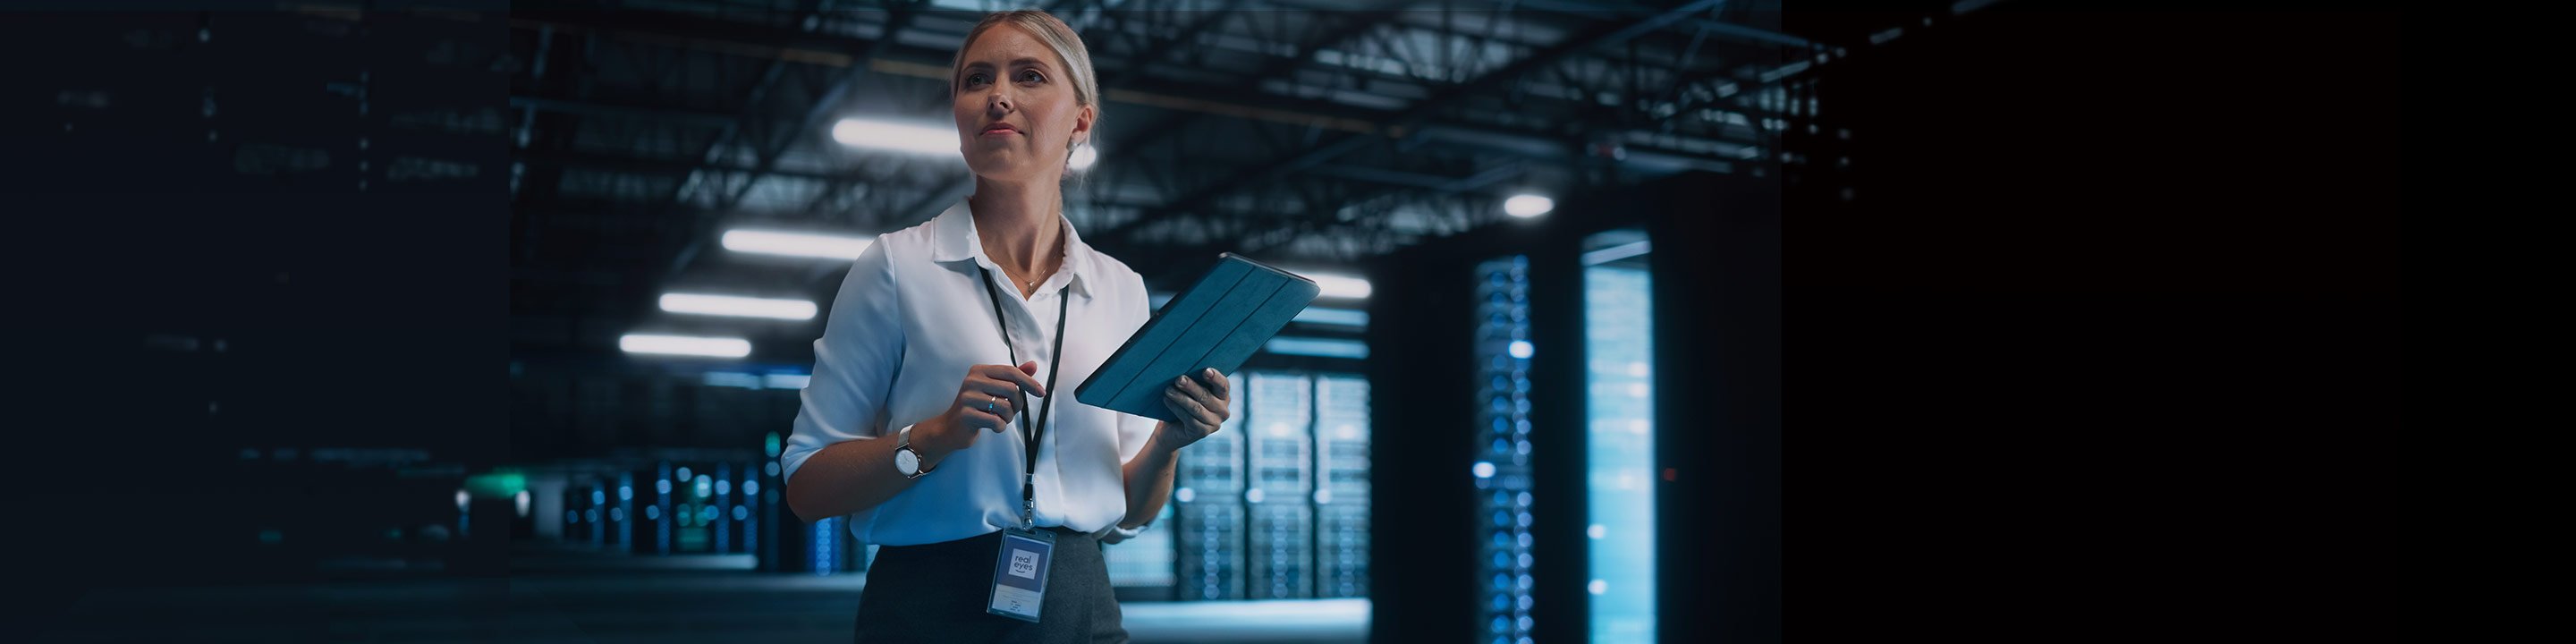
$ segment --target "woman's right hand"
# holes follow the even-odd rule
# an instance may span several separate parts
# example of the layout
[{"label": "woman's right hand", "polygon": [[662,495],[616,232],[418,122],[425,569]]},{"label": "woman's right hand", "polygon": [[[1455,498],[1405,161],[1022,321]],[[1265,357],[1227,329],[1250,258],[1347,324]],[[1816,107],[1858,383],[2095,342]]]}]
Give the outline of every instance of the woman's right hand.
[{"label": "woman's right hand", "polygon": [[1015,367],[1007,365],[975,365],[970,367],[950,407],[934,419],[914,426],[912,443],[922,455],[927,466],[934,466],[947,455],[971,446],[984,431],[1000,432],[1010,422],[1025,401],[1021,394],[1045,397],[1044,387],[1034,378],[1038,363],[1030,361]]}]

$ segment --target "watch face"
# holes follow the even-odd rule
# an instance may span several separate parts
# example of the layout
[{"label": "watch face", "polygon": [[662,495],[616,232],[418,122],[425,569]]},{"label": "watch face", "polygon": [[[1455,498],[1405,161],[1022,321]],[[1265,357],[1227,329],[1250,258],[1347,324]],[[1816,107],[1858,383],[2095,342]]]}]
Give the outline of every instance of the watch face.
[{"label": "watch face", "polygon": [[899,472],[907,475],[918,473],[919,463],[918,455],[910,449],[901,449],[896,452],[895,458]]}]

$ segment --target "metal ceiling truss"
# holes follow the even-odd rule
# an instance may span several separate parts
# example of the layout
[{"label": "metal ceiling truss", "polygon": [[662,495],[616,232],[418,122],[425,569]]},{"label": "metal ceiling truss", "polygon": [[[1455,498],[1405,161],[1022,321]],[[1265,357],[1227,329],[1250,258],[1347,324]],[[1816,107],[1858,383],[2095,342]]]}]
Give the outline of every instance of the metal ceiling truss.
[{"label": "metal ceiling truss", "polygon": [[[1728,172],[1769,155],[1789,104],[1776,62],[1806,41],[1746,25],[1719,0],[1609,4],[1522,0],[1506,5],[1427,0],[1359,12],[1333,0],[1064,0],[1046,7],[1073,24],[1091,46],[1102,89],[1101,163],[1067,187],[1068,212],[1095,242],[1152,278],[1226,249],[1315,264],[1355,259],[1494,222],[1506,188],[1576,191],[1692,169]],[[724,221],[879,232],[927,220],[972,188],[963,167],[837,145],[824,126],[840,116],[944,114],[947,59],[975,15],[926,1],[790,0],[708,3],[696,11],[640,1],[591,3],[614,8],[514,10],[514,54],[536,63],[513,80],[510,106],[519,119],[514,191],[520,209],[574,218],[629,217],[651,220],[656,252],[665,283],[688,271]],[[523,257],[582,258],[525,248],[549,224],[515,216]],[[578,266],[528,266],[525,275],[562,274]],[[825,266],[807,276],[811,291],[837,270]]]},{"label": "metal ceiling truss", "polygon": [[[1444,88],[1430,98],[1418,102],[1385,123],[1385,132],[1395,137],[1419,136],[1419,126],[1455,101],[1497,89],[1507,89],[1526,73],[1551,67],[1575,53],[1621,43],[1720,4],[1724,0],[1696,0],[1638,23],[1600,28],[1524,58],[1516,59],[1499,69],[1480,73],[1474,80]],[[1330,161],[1369,146],[1390,143],[1389,138],[1360,133],[1339,136],[1333,143],[1307,147],[1302,152],[1245,170],[1136,219],[1112,227],[1098,236],[1102,241],[1119,244],[1148,224],[1188,213],[1235,192],[1277,181],[1283,177]]]}]

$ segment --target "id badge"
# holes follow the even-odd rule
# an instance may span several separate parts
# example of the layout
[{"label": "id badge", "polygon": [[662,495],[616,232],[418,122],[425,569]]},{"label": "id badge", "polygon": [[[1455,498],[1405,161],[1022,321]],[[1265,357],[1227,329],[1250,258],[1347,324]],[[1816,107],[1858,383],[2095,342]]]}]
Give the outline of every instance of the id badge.
[{"label": "id badge", "polygon": [[988,607],[988,613],[1038,623],[1055,536],[1052,532],[1005,528],[1001,540]]}]

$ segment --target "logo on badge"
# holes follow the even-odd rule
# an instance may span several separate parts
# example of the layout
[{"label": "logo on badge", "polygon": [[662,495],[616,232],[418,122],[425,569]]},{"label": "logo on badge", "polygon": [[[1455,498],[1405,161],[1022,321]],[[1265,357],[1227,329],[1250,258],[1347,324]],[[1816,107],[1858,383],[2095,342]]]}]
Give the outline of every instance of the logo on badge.
[{"label": "logo on badge", "polygon": [[1014,550],[1011,555],[1010,574],[1027,579],[1035,579],[1038,554],[1025,550]]}]

